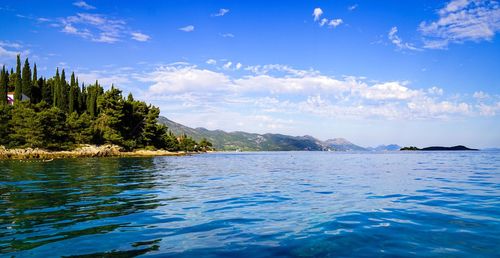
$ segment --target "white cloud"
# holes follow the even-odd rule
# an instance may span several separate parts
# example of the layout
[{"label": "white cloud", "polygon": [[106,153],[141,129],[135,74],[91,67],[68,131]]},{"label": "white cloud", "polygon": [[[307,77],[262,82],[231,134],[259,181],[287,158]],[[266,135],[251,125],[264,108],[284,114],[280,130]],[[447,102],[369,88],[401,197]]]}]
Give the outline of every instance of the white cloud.
[{"label": "white cloud", "polygon": [[370,87],[361,87],[359,90],[361,96],[367,99],[376,100],[389,100],[387,99],[404,100],[411,99],[418,96],[422,94],[422,92],[417,90],[412,90],[406,87],[399,82],[395,81],[396,82],[387,82],[374,85]]},{"label": "white cloud", "polygon": [[319,23],[320,26],[323,26],[328,23],[328,19],[324,18],[322,18]]},{"label": "white cloud", "polygon": [[88,10],[96,9],[97,8],[89,4],[84,1],[76,1],[78,2],[74,2],[73,5],[83,9]]},{"label": "white cloud", "polygon": [[190,32],[194,31],[195,27],[193,25],[189,25],[184,27],[179,28],[179,30],[186,32]]},{"label": "white cloud", "polygon": [[336,27],[343,23],[343,20],[341,19],[333,19],[329,21],[328,26],[335,28]]},{"label": "white cloud", "polygon": [[499,113],[500,113],[500,102],[496,102],[495,104],[489,105],[483,103],[479,103],[479,104],[475,106],[477,107],[480,113],[480,115],[485,116],[494,116]]},{"label": "white cloud", "polygon": [[22,48],[22,45],[18,43],[14,42],[4,41],[0,41],[0,47],[4,47],[18,49]]},{"label": "white cloud", "polygon": [[219,35],[222,37],[227,38],[234,38],[235,36],[231,33],[223,33]]},{"label": "white cloud", "polygon": [[412,44],[404,42],[397,34],[398,33],[398,29],[395,25],[394,27],[392,27],[388,34],[388,38],[391,42],[393,44],[399,48],[397,49],[403,50],[408,49],[406,50],[418,51],[419,49],[412,45]]},{"label": "white cloud", "polygon": [[159,94],[173,92],[182,92],[206,90],[213,91],[225,88],[230,84],[229,78],[224,74],[204,69],[200,69],[195,66],[162,66],[149,73],[139,77],[140,81],[154,83],[149,87],[149,92],[153,94]]},{"label": "white cloud", "polygon": [[354,11],[356,8],[357,10],[358,4],[355,4],[348,7],[349,12],[350,11]]},{"label": "white cloud", "polygon": [[62,32],[69,34],[78,36],[95,42],[112,43],[120,41],[126,31],[127,31],[126,22],[122,20],[110,18],[106,16],[98,14],[83,13],[79,13],[74,16],[70,16],[66,18],[61,19]]},{"label": "white cloud", "polygon": [[429,94],[434,95],[443,95],[444,91],[443,89],[439,88],[434,86],[434,87],[429,88],[427,91]]},{"label": "white cloud", "polygon": [[227,70],[231,69],[231,67],[233,63],[230,61],[229,61],[223,65],[223,69]]},{"label": "white cloud", "polygon": [[[333,118],[366,119],[374,118],[408,120],[417,119],[447,119],[451,117],[494,115],[499,113],[496,100],[485,103],[478,103],[466,96],[444,95],[443,89],[437,87],[423,88],[411,88],[409,82],[401,81],[392,81],[369,83],[367,79],[349,76],[338,78],[321,74],[319,71],[295,69],[285,65],[266,65],[246,66],[244,70],[242,64],[228,61],[220,67],[214,67],[215,70],[203,69],[193,65],[177,64],[162,66],[151,72],[138,76],[140,81],[150,83],[149,88],[145,94],[156,99],[168,98],[173,94],[178,95],[189,94],[189,101],[183,98],[184,107],[199,107],[201,101],[204,106],[219,107],[224,106],[255,110],[261,114],[286,114],[315,115]],[[239,68],[238,76],[229,76]],[[217,64],[214,60],[206,63]]]},{"label": "white cloud", "polygon": [[27,56],[30,52],[30,50],[29,49],[21,50],[25,47],[19,43],[6,41],[0,41],[0,63],[10,63],[15,60],[17,55],[19,54],[23,56]]},{"label": "white cloud", "polygon": [[213,59],[208,59],[206,62],[207,64],[212,65],[216,65],[217,63],[217,61]]},{"label": "white cloud", "polygon": [[433,49],[440,49],[445,48],[452,43],[462,43],[468,41],[474,41],[491,40],[500,29],[500,6],[498,2],[493,0],[452,0],[444,7],[438,11],[439,20],[430,22],[426,21],[421,22],[419,26],[419,30],[424,37],[425,47]]},{"label": "white cloud", "polygon": [[473,97],[480,100],[489,98],[490,97],[489,94],[487,94],[482,91],[476,91],[478,92],[474,92]]},{"label": "white cloud", "polygon": [[148,35],[144,34],[140,32],[133,32],[131,33],[132,39],[133,39],[137,41],[144,42],[149,41],[151,37]]},{"label": "white cloud", "polygon": [[211,15],[215,17],[220,17],[225,15],[225,14],[229,13],[229,11],[231,10],[222,8],[220,9],[219,9],[218,13],[217,13]]},{"label": "white cloud", "polygon": [[312,16],[314,17],[314,21],[318,23],[320,27],[327,25],[331,28],[334,28],[338,26],[343,23],[343,20],[338,18],[329,20],[330,19],[324,18],[320,18],[323,13],[322,9],[320,8],[314,8]]},{"label": "white cloud", "polygon": [[320,17],[323,13],[322,9],[320,8],[315,8],[313,11],[313,12],[312,16],[314,17],[314,21],[318,21],[320,18]]}]

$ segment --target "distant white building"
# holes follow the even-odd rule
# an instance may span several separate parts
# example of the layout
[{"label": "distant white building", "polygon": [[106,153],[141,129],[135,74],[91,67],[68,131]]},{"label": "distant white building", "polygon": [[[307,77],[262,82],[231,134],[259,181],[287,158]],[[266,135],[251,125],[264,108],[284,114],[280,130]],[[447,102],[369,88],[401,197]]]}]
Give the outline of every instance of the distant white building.
[{"label": "distant white building", "polygon": [[[12,92],[8,92],[7,95],[7,100],[9,105],[13,105],[15,100],[14,99],[14,94],[16,93]],[[21,99],[22,101],[29,100],[31,99],[24,94],[21,95]]]}]

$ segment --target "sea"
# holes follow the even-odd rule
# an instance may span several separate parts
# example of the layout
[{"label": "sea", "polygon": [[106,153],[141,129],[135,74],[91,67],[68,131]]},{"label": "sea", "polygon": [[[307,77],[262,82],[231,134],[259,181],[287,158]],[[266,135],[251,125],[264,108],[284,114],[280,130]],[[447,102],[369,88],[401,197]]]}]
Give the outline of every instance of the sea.
[{"label": "sea", "polygon": [[179,157],[62,159],[49,162],[0,161],[0,256],[7,257],[312,257],[500,257],[500,152],[496,151],[436,152],[261,152],[213,153]]}]

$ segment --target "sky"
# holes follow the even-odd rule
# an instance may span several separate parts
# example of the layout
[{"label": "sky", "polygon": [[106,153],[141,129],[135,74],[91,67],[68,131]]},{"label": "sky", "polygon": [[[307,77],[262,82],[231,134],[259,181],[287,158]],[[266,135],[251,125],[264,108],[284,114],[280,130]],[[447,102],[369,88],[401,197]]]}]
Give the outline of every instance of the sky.
[{"label": "sky", "polygon": [[57,67],[75,72],[81,82],[92,83],[98,80],[107,89],[113,84],[136,98],[159,106],[163,116],[191,127],[262,133],[278,133],[294,135],[310,135],[323,140],[342,137],[364,147],[395,143],[404,146],[455,145],[462,144],[475,148],[500,147],[500,5],[499,1],[463,0],[441,1],[434,0],[376,1],[361,0],[247,1],[172,0],[168,1],[11,1],[1,0],[0,8],[0,63],[14,68],[17,53],[37,64],[39,75],[53,76]]}]

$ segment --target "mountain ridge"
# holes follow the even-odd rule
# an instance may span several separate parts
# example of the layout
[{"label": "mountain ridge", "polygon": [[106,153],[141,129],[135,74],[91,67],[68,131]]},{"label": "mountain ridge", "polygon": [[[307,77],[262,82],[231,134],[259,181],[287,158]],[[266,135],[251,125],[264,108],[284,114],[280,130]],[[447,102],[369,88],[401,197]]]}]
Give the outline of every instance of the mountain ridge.
[{"label": "mountain ridge", "polygon": [[176,122],[160,115],[158,122],[167,126],[174,134],[179,135],[185,134],[193,138],[194,140],[199,141],[204,138],[210,141],[216,149],[221,150],[233,151],[237,150],[248,151],[297,151],[301,150],[312,151],[366,151],[370,148],[365,148],[354,144],[343,138],[334,138],[322,141],[310,135],[298,136],[292,136],[283,134],[265,133],[266,134],[251,133],[240,131],[227,132],[219,129],[215,130],[210,130],[203,127],[192,128]]}]

